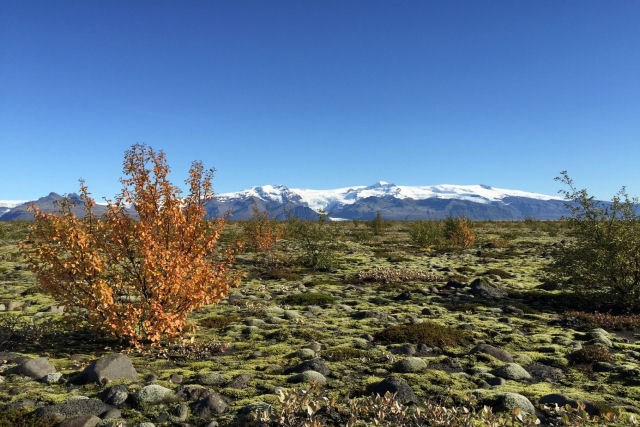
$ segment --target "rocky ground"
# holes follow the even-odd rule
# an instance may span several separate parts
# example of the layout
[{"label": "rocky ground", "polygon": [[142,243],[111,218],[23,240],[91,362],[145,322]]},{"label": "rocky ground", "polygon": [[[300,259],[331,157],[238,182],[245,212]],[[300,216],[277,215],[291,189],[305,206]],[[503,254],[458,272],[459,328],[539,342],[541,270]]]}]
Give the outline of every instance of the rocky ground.
[{"label": "rocky ground", "polygon": [[[475,223],[478,240],[473,248],[460,251],[428,251],[411,244],[405,223],[394,223],[380,236],[374,236],[365,224],[348,222],[334,225],[339,230],[335,266],[328,271],[314,271],[298,263],[296,249],[283,242],[278,258],[283,264],[272,270],[262,254],[247,252],[238,257],[238,265],[248,276],[223,303],[193,313],[192,320],[200,326],[192,343],[134,350],[85,330],[70,330],[63,321],[64,308],[38,291],[32,274],[25,269],[16,245],[24,236],[24,223],[5,223],[0,253],[0,422],[28,425],[100,426],[135,425],[247,425],[252,410],[279,411],[279,392],[315,382],[330,400],[345,401],[374,393],[395,392],[399,401],[410,404],[432,401],[453,405],[489,405],[497,411],[517,408],[551,422],[545,407],[584,402],[590,415],[621,414],[617,425],[640,411],[640,353],[633,317],[625,323],[598,323],[568,312],[572,300],[544,280],[543,270],[564,237],[562,227],[553,223]],[[229,228],[229,239],[239,230],[237,223]]]}]

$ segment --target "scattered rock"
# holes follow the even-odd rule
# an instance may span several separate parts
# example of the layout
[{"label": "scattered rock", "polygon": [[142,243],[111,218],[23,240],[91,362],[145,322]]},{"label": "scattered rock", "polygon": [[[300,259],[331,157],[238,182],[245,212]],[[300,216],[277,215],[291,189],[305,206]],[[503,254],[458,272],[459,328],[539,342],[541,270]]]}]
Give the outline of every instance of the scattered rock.
[{"label": "scattered rock", "polygon": [[503,298],[507,296],[507,293],[504,288],[498,285],[492,284],[481,278],[479,278],[470,283],[471,293],[476,296],[487,299],[492,299]]},{"label": "scattered rock", "polygon": [[533,379],[537,382],[547,381],[548,382],[556,382],[566,377],[561,369],[546,365],[536,362],[529,366],[528,366],[527,370],[531,375]]},{"label": "scattered rock", "polygon": [[408,344],[404,344],[396,346],[390,348],[390,351],[394,354],[398,354],[403,355],[412,356],[417,353],[416,352],[416,347],[412,344],[406,343]]},{"label": "scattered rock", "polygon": [[368,394],[377,394],[383,396],[387,392],[392,393],[390,394],[397,393],[396,397],[401,403],[411,402],[416,403],[418,399],[410,386],[404,381],[396,377],[391,376],[378,383],[373,385],[368,388]]},{"label": "scattered rock", "polygon": [[236,389],[241,389],[246,388],[249,383],[252,379],[251,375],[245,374],[241,374],[237,375],[233,378],[232,379],[227,386]]},{"label": "scattered rock", "polygon": [[273,406],[265,402],[256,402],[246,405],[240,409],[233,424],[241,427],[245,427],[254,426],[252,414],[258,413],[270,415],[273,411]]},{"label": "scattered rock", "polygon": [[133,380],[137,379],[137,373],[129,357],[123,354],[117,353],[101,358],[91,363],[84,371],[84,375],[87,382],[96,382],[100,384],[104,384],[119,379],[129,379]]},{"label": "scattered rock", "polygon": [[48,384],[55,384],[59,382],[62,378],[63,374],[56,372],[52,373],[47,374],[41,378],[41,381]]},{"label": "scattered rock", "polygon": [[56,418],[60,415],[66,418],[82,415],[91,415],[98,416],[113,408],[97,399],[82,398],[84,399],[69,399],[67,402],[58,404],[51,405],[40,408],[35,411],[35,415],[40,418],[47,419]]},{"label": "scattered rock", "polygon": [[471,351],[472,354],[479,353],[484,353],[492,356],[495,358],[504,362],[511,363],[514,361],[512,356],[504,350],[485,343],[482,343],[475,346]]},{"label": "scattered rock", "polygon": [[526,397],[516,393],[504,392],[506,393],[499,393],[493,396],[492,403],[493,409],[498,412],[507,412],[511,413],[515,408],[519,408],[523,413],[530,414],[535,414],[535,409],[533,405]]},{"label": "scattered rock", "polygon": [[28,376],[35,379],[40,379],[48,374],[55,373],[56,370],[52,363],[45,357],[41,357],[34,359],[29,359],[25,361],[21,364],[16,367],[15,372]]},{"label": "scattered rock", "polygon": [[177,398],[183,401],[190,401],[201,400],[213,393],[209,390],[199,386],[193,385],[184,385],[176,388],[175,393]]},{"label": "scattered rock", "polygon": [[498,377],[492,377],[486,379],[487,384],[491,386],[501,386],[505,384],[506,384],[506,380],[504,378]]},{"label": "scattered rock", "polygon": [[207,396],[191,405],[191,410],[192,414],[196,417],[205,419],[210,418],[215,415],[223,413],[227,409],[228,405],[221,396],[215,393],[212,393]]},{"label": "scattered rock", "polygon": [[7,305],[7,311],[16,311],[20,309],[24,306],[25,303],[22,301],[9,301]]},{"label": "scattered rock", "polygon": [[491,372],[496,376],[498,376],[510,380],[515,380],[517,381],[522,380],[531,379],[531,375],[523,368],[519,365],[515,363],[509,363],[496,368]]},{"label": "scattered rock", "polygon": [[313,350],[309,348],[302,348],[295,353],[294,356],[299,358],[303,360],[311,359],[315,357],[316,352]]},{"label": "scattered rock", "polygon": [[122,405],[127,399],[129,394],[128,387],[122,384],[110,387],[102,392],[100,396],[103,402],[116,407]]},{"label": "scattered rock", "polygon": [[103,420],[99,417],[92,415],[83,415],[69,419],[67,419],[60,423],[59,427],[94,427]]},{"label": "scattered rock", "polygon": [[286,373],[301,373],[310,370],[318,372],[325,376],[330,376],[331,372],[324,359],[318,357],[313,359],[305,361],[287,370]]},{"label": "scattered rock", "polygon": [[[552,407],[556,404],[560,407],[567,405],[567,404],[574,408],[577,408],[577,401],[561,394],[554,393],[543,396],[539,399],[538,403],[551,406]],[[595,405],[591,402],[581,401],[585,406],[585,411],[591,415],[599,415],[599,411]]]},{"label": "scattered rock", "polygon": [[398,361],[394,365],[394,370],[397,372],[406,373],[419,372],[426,369],[427,365],[424,360],[418,357],[407,357],[403,359]]},{"label": "scattered rock", "polygon": [[173,401],[176,397],[173,391],[157,384],[152,384],[144,387],[137,391],[133,396],[135,401],[138,405],[154,405]]},{"label": "scattered rock", "polygon": [[196,378],[196,382],[203,385],[216,386],[225,385],[229,380],[220,373],[210,372],[199,374]]},{"label": "scattered rock", "polygon": [[169,375],[169,381],[170,381],[175,384],[181,384],[183,381],[183,376],[179,374],[174,374],[176,373]]},{"label": "scattered rock", "polygon": [[301,373],[295,374],[288,378],[288,382],[295,383],[306,383],[315,382],[319,384],[325,384],[327,380],[326,380],[325,376],[318,372],[312,370],[308,370]]}]

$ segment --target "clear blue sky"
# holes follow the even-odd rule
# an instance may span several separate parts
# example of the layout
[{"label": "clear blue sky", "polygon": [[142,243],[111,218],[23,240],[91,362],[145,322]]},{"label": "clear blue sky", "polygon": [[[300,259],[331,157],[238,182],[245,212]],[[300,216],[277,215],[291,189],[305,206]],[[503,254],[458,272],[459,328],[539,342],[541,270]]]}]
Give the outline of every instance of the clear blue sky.
[{"label": "clear blue sky", "polygon": [[118,192],[123,152],[137,141],[166,151],[175,180],[183,180],[192,159],[218,169],[213,188],[221,193],[264,184],[283,184],[293,187],[320,188],[370,184],[380,179],[404,185],[453,184],[482,184],[554,194],[561,187],[552,179],[563,169],[599,197],[608,198],[624,183],[633,194],[640,195],[640,1],[533,1],[425,1],[326,1],[157,1],[57,1],[1,0],[0,11],[0,199],[31,199],[51,192],[74,192],[82,176],[96,197]]}]

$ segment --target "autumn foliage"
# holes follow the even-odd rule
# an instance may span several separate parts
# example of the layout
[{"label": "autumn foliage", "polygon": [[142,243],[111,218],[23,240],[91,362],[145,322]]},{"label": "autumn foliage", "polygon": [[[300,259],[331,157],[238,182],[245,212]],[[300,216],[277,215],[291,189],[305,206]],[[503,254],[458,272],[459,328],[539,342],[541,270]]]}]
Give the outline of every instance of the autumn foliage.
[{"label": "autumn foliage", "polygon": [[476,239],[475,234],[472,229],[472,224],[470,220],[463,216],[461,217],[448,217],[445,221],[445,236],[455,248],[466,249],[474,245]]},{"label": "autumn foliage", "polygon": [[35,272],[42,287],[62,303],[75,318],[86,321],[93,327],[137,345],[144,342],[158,343],[164,338],[176,338],[186,330],[188,313],[205,305],[219,302],[239,281],[239,276],[230,269],[233,262],[233,248],[220,250],[216,244],[225,225],[225,218],[207,220],[204,204],[213,197],[211,183],[213,170],[205,171],[201,162],[193,162],[187,182],[189,190],[187,197],[181,197],[179,189],[169,182],[165,153],[137,143],[126,153],[123,165],[122,192],[107,204],[107,211],[99,216],[94,212],[96,204],[81,180],[80,196],[85,214],[81,219],[71,212],[72,202],[67,199],[61,201],[57,214],[47,214],[32,206],[35,218],[28,240],[23,249],[31,269]]}]

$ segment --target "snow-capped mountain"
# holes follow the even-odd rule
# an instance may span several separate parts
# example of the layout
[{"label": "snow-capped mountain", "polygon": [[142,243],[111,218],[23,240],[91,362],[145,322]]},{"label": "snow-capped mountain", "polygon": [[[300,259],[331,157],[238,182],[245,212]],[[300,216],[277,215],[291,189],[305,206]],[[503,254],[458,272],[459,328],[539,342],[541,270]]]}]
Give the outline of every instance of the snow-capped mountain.
[{"label": "snow-capped mountain", "polygon": [[23,204],[27,202],[27,200],[0,200],[0,216],[19,205]]},{"label": "snow-capped mountain", "polygon": [[[253,206],[257,205],[260,210],[268,210],[273,217],[283,220],[292,215],[305,220],[317,219],[319,210],[327,211],[333,219],[372,219],[379,210],[384,219],[396,220],[437,219],[452,215],[465,215],[471,219],[516,220],[531,217],[542,219],[558,219],[567,214],[565,203],[560,197],[522,191],[497,188],[484,185],[456,185],[402,186],[381,181],[369,186],[357,186],[323,190],[289,188],[283,185],[274,186],[270,185],[259,186],[236,192],[219,194],[207,204],[207,211],[212,218],[230,213],[230,219],[239,220],[251,218],[253,214]],[[0,220],[30,219],[31,215],[26,209],[27,205],[21,204],[0,212]],[[53,202],[61,198],[58,194],[52,193],[34,202],[43,210],[53,210]]]},{"label": "snow-capped mountain", "polygon": [[381,181],[369,186],[356,186],[325,190],[301,189],[267,185],[236,192],[219,194],[215,200],[209,203],[208,209],[211,214],[218,215],[231,210],[231,219],[245,219],[251,217],[253,202],[261,209],[267,209],[278,219],[286,219],[286,213],[294,208],[305,219],[317,218],[317,212],[322,209],[336,219],[369,219],[374,217],[379,210],[386,219],[404,220],[440,218],[450,215],[464,214],[473,219],[520,219],[529,216],[545,219],[557,219],[566,213],[565,202],[560,197],[522,191],[497,188],[484,185],[457,185],[403,186]]}]

